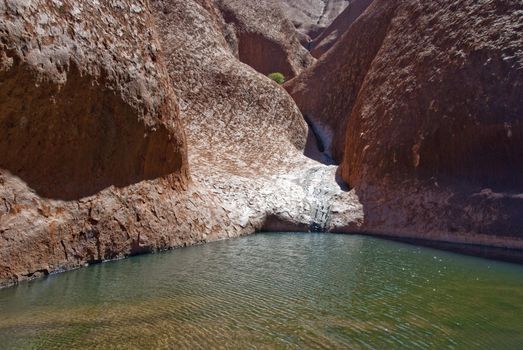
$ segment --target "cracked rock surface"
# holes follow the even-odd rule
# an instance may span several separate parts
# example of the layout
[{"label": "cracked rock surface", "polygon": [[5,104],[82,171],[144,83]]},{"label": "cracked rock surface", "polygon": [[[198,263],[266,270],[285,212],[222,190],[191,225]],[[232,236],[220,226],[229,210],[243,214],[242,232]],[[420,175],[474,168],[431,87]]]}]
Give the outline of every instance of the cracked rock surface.
[{"label": "cracked rock surface", "polygon": [[312,65],[314,60],[310,54],[300,43],[298,34],[292,24],[282,11],[278,3],[273,1],[263,0],[255,2],[248,2],[241,0],[217,0],[216,4],[228,25],[232,26],[236,39],[233,45],[233,51],[237,51],[239,59],[264,75],[276,72],[280,72],[288,79],[295,77],[304,69]]},{"label": "cracked rock surface", "polygon": [[[323,165],[304,156],[303,152],[307,139],[308,128],[292,98],[277,84],[245,65],[238,64],[221,31],[221,21],[204,8],[187,1],[158,1],[153,2],[156,10],[168,64],[168,70],[181,106],[181,115],[186,129],[189,146],[189,158],[193,178],[204,188],[222,201],[224,209],[230,213],[231,225],[241,232],[263,229],[307,230],[314,221],[318,205],[316,196],[313,188],[317,186],[329,189],[324,199],[339,203],[336,213],[322,224],[327,230],[339,226],[359,225],[361,218],[361,208],[355,200],[353,192],[345,192],[336,182],[335,172],[336,167]],[[175,25],[185,20],[202,30],[191,30]],[[176,47],[167,45],[172,42],[181,43]],[[355,203],[347,206],[342,202]]]},{"label": "cracked rock surface", "polygon": [[7,0],[0,3],[0,286],[58,271],[79,267],[85,264],[234,235],[226,224],[228,217],[214,199],[191,183],[185,137],[175,96],[164,63],[149,4],[144,1],[94,1],[41,0],[21,1]]},{"label": "cracked rock surface", "polygon": [[[353,201],[354,193],[344,192],[335,181],[335,167],[324,166],[303,156],[308,129],[296,105],[284,89],[238,60],[231,29],[213,2],[208,0],[153,2],[134,0],[95,1],[35,0],[24,2],[9,0],[0,3],[0,102],[2,106],[0,150],[0,286],[101,261],[251,233],[262,228],[306,230],[316,221],[323,229],[361,223],[361,207]],[[338,208],[328,216],[313,187],[329,187],[324,196]]]},{"label": "cracked rock surface", "polygon": [[[521,129],[523,65],[522,4],[511,1],[483,1],[375,0],[315,64],[299,44],[288,19],[310,40],[348,6],[348,1],[299,1],[249,2],[201,0],[2,0],[0,8],[0,287],[43,275],[112,259],[269,230],[363,232],[522,249],[522,158]],[[280,57],[289,67],[290,76],[304,70],[283,88],[265,76],[259,62],[246,60],[241,44],[243,31],[260,35],[280,48]],[[282,6],[286,19],[276,14],[267,27],[253,13],[272,13],[266,5]]]}]

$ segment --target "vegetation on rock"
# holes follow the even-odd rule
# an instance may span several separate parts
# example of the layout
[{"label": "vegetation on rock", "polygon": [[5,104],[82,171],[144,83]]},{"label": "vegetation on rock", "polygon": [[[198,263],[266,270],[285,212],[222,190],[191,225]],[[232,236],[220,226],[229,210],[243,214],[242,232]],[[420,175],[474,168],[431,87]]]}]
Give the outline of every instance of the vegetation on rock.
[{"label": "vegetation on rock", "polygon": [[275,72],[268,75],[268,77],[274,81],[281,85],[281,84],[285,83],[285,77],[282,73],[278,72]]}]

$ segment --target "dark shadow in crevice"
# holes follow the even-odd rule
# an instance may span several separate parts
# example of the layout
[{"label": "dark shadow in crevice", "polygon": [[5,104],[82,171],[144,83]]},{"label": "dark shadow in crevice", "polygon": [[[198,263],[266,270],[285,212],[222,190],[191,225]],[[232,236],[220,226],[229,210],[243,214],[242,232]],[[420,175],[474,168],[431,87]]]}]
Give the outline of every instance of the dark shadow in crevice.
[{"label": "dark shadow in crevice", "polygon": [[308,130],[306,144],[304,151],[304,155],[309,158],[319,162],[326,165],[336,165],[336,163],[328,153],[326,150],[329,145],[326,145],[324,140],[321,137],[313,122],[304,114],[304,119],[308,126]]},{"label": "dark shadow in crevice", "polygon": [[[98,77],[83,75],[75,65],[71,65],[67,73],[67,81],[62,87],[50,81],[37,81],[35,73],[29,65],[18,62],[16,60],[11,70],[0,72],[0,107],[0,167],[23,180],[42,197],[64,200],[73,200],[92,195],[109,186],[125,187],[131,184],[172,174],[181,174],[185,171],[184,150],[183,140],[178,139],[162,122],[151,126],[146,124],[141,113],[124,101],[118,91],[109,88],[103,73]],[[169,177],[173,182],[176,177]]]}]

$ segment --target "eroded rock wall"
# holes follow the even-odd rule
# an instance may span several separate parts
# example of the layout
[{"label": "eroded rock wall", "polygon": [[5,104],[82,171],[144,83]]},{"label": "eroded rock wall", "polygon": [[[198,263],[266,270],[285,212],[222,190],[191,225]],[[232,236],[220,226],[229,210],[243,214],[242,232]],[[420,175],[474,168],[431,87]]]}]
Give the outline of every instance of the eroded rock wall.
[{"label": "eroded rock wall", "polygon": [[312,126],[322,146],[324,158],[335,163],[341,163],[346,140],[346,127],[351,112],[357,100],[359,92],[369,69],[381,47],[397,4],[393,1],[373,3],[371,13],[366,13],[341,37],[339,44],[335,46],[329,51],[313,66],[305,71],[298,77],[286,83],[285,87],[294,99],[305,117]]},{"label": "eroded rock wall", "polygon": [[363,203],[386,203],[369,212],[367,220],[370,227],[411,232],[442,232],[459,237],[470,233],[521,238],[523,223],[520,213],[523,206],[520,193],[523,189],[520,175],[523,165],[522,129],[523,103],[523,31],[523,3],[510,1],[450,1],[444,3],[407,1],[398,2],[382,45],[366,75],[348,122],[342,172],[344,179],[361,192]]},{"label": "eroded rock wall", "polygon": [[273,0],[264,0],[253,2],[248,2],[240,0],[218,0],[216,2],[226,23],[231,24],[236,35],[238,58],[261,73],[265,75],[275,72],[281,72],[288,79],[295,77],[304,69],[310,66],[314,60],[307,50],[301,45],[296,31],[291,22],[287,19],[279,6]]},{"label": "eroded rock wall", "polygon": [[335,181],[335,167],[318,164],[303,155],[304,146],[311,138],[308,128],[293,100],[282,87],[238,60],[238,43],[235,30],[211,0],[205,0],[148,2],[139,0],[91,2],[33,0],[26,3],[10,1],[1,4],[1,71],[0,102],[2,106],[0,150],[0,286],[89,264],[122,257],[251,233],[261,229],[327,230],[340,226],[360,225],[362,212],[352,192],[344,192]]},{"label": "eroded rock wall", "polygon": [[523,222],[519,214],[523,206],[521,199],[521,171],[522,163],[521,126],[523,85],[521,48],[523,43],[521,28],[523,24],[522,4],[510,1],[450,1],[443,3],[428,1],[395,1],[375,0],[333,47],[318,60],[317,64],[286,85],[302,111],[315,127],[325,146],[327,154],[342,164],[340,175],[357,193],[365,215],[364,231],[390,235],[521,248]]},{"label": "eroded rock wall", "polygon": [[[238,59],[240,51],[236,24],[212,0],[97,1],[35,0],[0,2],[0,106],[0,286],[89,263],[267,230],[368,232],[429,239],[523,248],[521,209],[521,135],[522,5],[507,1],[451,1],[442,5],[427,1],[376,0],[317,63],[286,85],[304,113],[305,119],[287,91]],[[326,163],[341,162],[343,168],[322,164],[310,158]]]},{"label": "eroded rock wall", "polygon": [[[308,230],[317,220],[325,230],[341,225],[358,224],[361,212],[359,205],[350,198],[354,193],[344,192],[335,181],[335,167],[324,166],[304,156],[303,151],[308,138],[308,128],[292,98],[278,84],[238,61],[223,35],[219,21],[204,7],[196,5],[194,1],[164,1],[158,0],[154,2],[164,47],[168,58],[168,68],[181,108],[181,113],[187,132],[192,176],[200,185],[222,201],[223,207],[230,215],[230,226],[240,233],[263,229]],[[324,212],[330,214],[332,210],[326,210],[326,201],[336,214],[321,216]],[[190,23],[191,27],[179,24]]]},{"label": "eroded rock wall", "polygon": [[0,286],[37,276],[109,259],[213,239],[229,233],[216,227],[223,218],[212,198],[200,192],[190,183],[185,138],[174,93],[164,63],[149,6],[146,1],[4,1],[0,6]]}]

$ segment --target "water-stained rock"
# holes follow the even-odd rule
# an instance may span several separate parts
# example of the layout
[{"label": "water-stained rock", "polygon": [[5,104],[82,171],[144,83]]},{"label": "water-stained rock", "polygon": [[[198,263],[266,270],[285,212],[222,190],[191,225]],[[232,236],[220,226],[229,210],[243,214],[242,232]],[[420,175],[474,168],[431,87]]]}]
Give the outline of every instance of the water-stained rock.
[{"label": "water-stained rock", "polygon": [[523,66],[522,4],[509,1],[448,1],[443,4],[430,1],[392,1],[376,0],[339,40],[313,67],[286,85],[304,114],[320,131],[328,153],[342,164],[341,177],[357,192],[365,214],[364,230],[386,234],[460,242],[470,242],[520,248],[523,222],[519,213],[523,207],[521,179],[518,175],[523,165],[521,130]]}]

